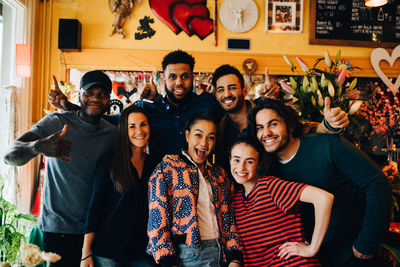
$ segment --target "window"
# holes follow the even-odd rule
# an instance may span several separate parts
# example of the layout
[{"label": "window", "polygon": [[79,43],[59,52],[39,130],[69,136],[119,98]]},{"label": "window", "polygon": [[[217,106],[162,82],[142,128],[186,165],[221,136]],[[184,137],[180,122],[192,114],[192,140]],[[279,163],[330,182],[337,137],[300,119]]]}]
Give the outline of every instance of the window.
[{"label": "window", "polygon": [[15,52],[17,43],[23,43],[24,39],[23,24],[24,26],[24,6],[18,0],[2,0],[0,3],[0,57],[1,64],[0,85],[0,121],[1,125],[0,130],[0,175],[10,181],[15,181],[14,177],[15,169],[8,166],[3,163],[2,156],[9,144],[16,137],[14,136],[16,121],[14,95],[16,88],[21,88],[22,79],[16,77],[15,64]]}]

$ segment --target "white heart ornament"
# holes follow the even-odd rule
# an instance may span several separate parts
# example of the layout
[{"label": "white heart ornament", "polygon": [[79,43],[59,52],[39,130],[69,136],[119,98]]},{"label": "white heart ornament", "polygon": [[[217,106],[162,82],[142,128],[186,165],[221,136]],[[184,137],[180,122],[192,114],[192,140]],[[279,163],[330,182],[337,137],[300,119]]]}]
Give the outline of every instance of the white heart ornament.
[{"label": "white heart ornament", "polygon": [[392,67],[397,58],[400,58],[400,45],[398,45],[392,52],[391,57],[389,54],[385,49],[381,48],[377,48],[372,51],[370,58],[373,68],[377,74],[384,83],[389,88],[393,91],[394,95],[395,94],[397,93],[400,86],[400,73],[398,76],[395,83],[393,84],[385,74],[384,74],[379,65],[379,62],[383,60],[387,61],[390,65]]}]

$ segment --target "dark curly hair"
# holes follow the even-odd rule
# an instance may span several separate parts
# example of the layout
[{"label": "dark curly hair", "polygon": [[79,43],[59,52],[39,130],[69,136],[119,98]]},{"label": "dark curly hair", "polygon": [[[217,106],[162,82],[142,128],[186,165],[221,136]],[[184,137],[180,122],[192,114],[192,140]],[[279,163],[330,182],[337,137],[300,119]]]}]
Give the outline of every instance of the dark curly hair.
[{"label": "dark curly hair", "polygon": [[173,51],[168,54],[163,58],[162,65],[163,71],[165,71],[166,67],[170,64],[175,64],[182,63],[187,64],[190,66],[191,72],[193,72],[195,61],[194,57],[186,52],[178,49],[178,50]]},{"label": "dark curly hair", "polygon": [[244,80],[242,75],[238,69],[230,65],[226,64],[219,67],[214,71],[212,79],[212,84],[216,89],[216,84],[217,80],[221,77],[229,74],[233,74],[237,76],[239,80],[241,88],[243,89],[245,85],[244,84]]},{"label": "dark curly hair", "polygon": [[278,100],[269,99],[265,99],[254,107],[248,114],[248,127],[250,136],[259,143],[257,137],[256,120],[255,118],[258,112],[264,109],[270,109],[275,111],[284,121],[292,137],[296,138],[301,136],[303,128],[302,124],[299,119],[297,112],[295,110]]}]

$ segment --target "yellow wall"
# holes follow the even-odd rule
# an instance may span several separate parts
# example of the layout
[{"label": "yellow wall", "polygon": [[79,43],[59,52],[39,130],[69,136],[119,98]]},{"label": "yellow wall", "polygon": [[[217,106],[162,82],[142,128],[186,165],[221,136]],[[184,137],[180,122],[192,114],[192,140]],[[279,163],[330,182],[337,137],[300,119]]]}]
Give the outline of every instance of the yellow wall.
[{"label": "yellow wall", "polygon": [[[218,47],[214,45],[213,34],[202,41],[196,36],[188,37],[183,31],[177,36],[153,14],[147,0],[142,0],[141,4],[135,7],[130,19],[125,22],[124,30],[127,34],[127,39],[122,39],[120,35],[110,36],[111,26],[114,20],[114,16],[109,9],[107,0],[47,0],[46,4],[41,3],[41,21],[38,26],[42,29],[38,54],[41,61],[34,66],[41,69],[36,77],[37,83],[37,105],[33,108],[34,119],[39,120],[43,115],[42,108],[48,108],[47,100],[47,89],[50,84],[50,74],[52,73],[61,78],[65,78],[65,69],[71,67],[110,69],[129,69],[134,70],[143,60],[134,63],[127,58],[135,59],[135,55],[144,57],[145,66],[160,67],[161,57],[169,51],[179,48],[191,52],[197,59],[196,71],[209,71],[219,64],[230,63],[237,65],[249,56],[262,60],[260,67],[271,66],[271,74],[284,73],[288,68],[282,59],[281,55],[301,56],[310,60],[322,56],[326,49],[333,55],[341,48],[343,58],[354,58],[371,72],[368,59],[373,48],[309,45],[309,10],[310,0],[304,0],[303,34],[278,33],[265,33],[264,29],[265,17],[265,0],[255,0],[259,11],[259,18],[255,28],[246,33],[234,34],[225,29],[219,21],[218,26]],[[82,25],[82,52],[62,53],[57,49],[58,37],[58,18],[78,19]],[[135,40],[134,33],[139,25],[139,19],[143,18],[146,14],[155,19],[155,23],[150,25],[157,31],[151,39]],[[226,50],[226,37],[251,39],[251,50],[244,52]],[[214,18],[214,0],[207,0],[211,18]],[[218,7],[222,4],[223,0],[218,0]],[[263,68],[259,68],[258,72],[262,72]],[[149,50],[155,52],[148,54]]]},{"label": "yellow wall", "polygon": [[[250,38],[252,47],[251,52],[265,54],[281,54],[286,53],[300,55],[319,55],[327,48],[326,46],[308,45],[309,13],[309,0],[304,0],[304,31],[300,34],[267,34],[264,32],[265,14],[265,0],[255,0],[259,11],[259,18],[255,28],[246,33],[238,34],[231,33],[227,30],[219,23],[218,30],[219,40],[219,46],[215,47],[213,43],[213,35],[208,36],[205,40],[201,41],[197,36],[189,37],[183,32],[176,35],[154,15],[150,8],[147,0],[142,0],[141,4],[135,8],[130,18],[125,24],[124,30],[128,34],[126,39],[122,40],[120,35],[109,36],[111,31],[111,26],[115,17],[109,10],[107,0],[77,0],[73,1],[59,0],[53,2],[53,23],[52,28],[54,45],[56,44],[58,24],[58,18],[77,18],[82,24],[82,48],[127,49],[136,49],[169,50],[180,48],[190,51],[213,51],[226,52],[226,37],[241,38]],[[150,39],[149,38],[138,41],[134,39],[134,33],[139,24],[138,20],[144,17],[144,15],[148,15],[156,19],[152,27],[156,30],[156,34]],[[371,49],[367,48],[341,47],[343,56],[369,56]],[[214,0],[208,0],[207,2],[212,19],[214,16]],[[338,49],[335,47],[328,47],[332,52]],[[218,6],[222,4],[223,0],[218,0]]]}]

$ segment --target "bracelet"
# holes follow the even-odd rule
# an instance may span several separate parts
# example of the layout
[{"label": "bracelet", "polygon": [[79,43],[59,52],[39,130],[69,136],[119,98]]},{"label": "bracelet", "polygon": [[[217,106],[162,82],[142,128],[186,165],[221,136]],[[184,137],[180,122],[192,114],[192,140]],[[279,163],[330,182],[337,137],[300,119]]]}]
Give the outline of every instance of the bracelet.
[{"label": "bracelet", "polygon": [[335,132],[338,132],[342,130],[342,128],[334,128],[330,125],[329,124],[325,118],[323,121],[324,125],[329,131],[337,133]]},{"label": "bracelet", "polygon": [[83,261],[92,256],[91,255],[90,253],[89,255],[81,259],[81,261]]}]

